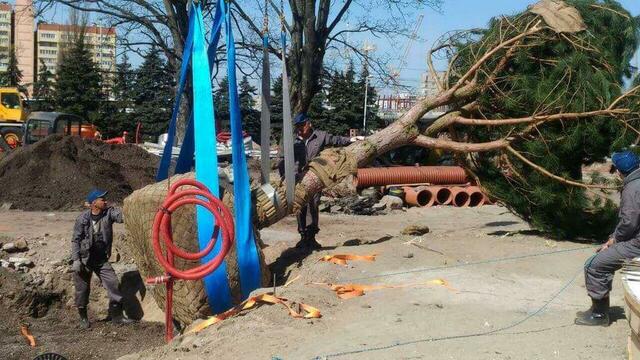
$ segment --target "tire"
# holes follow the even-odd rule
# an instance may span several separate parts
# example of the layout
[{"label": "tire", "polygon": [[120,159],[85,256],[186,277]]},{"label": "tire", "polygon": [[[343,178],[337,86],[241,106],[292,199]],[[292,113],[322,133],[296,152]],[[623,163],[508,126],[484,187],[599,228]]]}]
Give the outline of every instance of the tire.
[{"label": "tire", "polygon": [[13,149],[19,146],[22,141],[23,132],[21,127],[7,127],[0,129],[0,134],[4,139],[8,146]]}]

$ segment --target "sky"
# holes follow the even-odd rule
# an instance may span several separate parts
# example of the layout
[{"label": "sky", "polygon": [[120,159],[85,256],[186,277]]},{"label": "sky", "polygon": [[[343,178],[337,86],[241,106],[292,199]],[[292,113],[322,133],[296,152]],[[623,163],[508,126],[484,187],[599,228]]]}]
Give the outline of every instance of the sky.
[{"label": "sky", "polygon": [[[403,85],[410,86],[418,85],[421,74],[427,71],[426,56],[434,41],[449,31],[466,29],[486,26],[492,17],[503,14],[509,15],[517,13],[526,9],[528,5],[534,4],[538,0],[445,0],[441,14],[428,8],[423,12],[424,19],[418,33],[421,38],[413,43],[408,56],[406,69],[401,73],[400,78]],[[640,0],[621,0],[620,3],[635,16],[640,15]],[[390,44],[385,42],[377,42],[378,51],[396,51],[397,45]],[[437,70],[444,70],[445,64],[436,62],[436,66],[441,68]]]},{"label": "sky", "polygon": [[[408,53],[406,65],[399,78],[402,85],[410,87],[419,87],[422,74],[427,71],[426,56],[434,41],[447,32],[486,26],[491,18],[502,14],[511,15],[522,11],[538,0],[444,0],[441,12],[429,8],[415,10],[408,22],[415,22],[420,14],[425,15],[417,34],[418,38],[413,42]],[[404,38],[391,42],[385,39],[377,39],[367,35],[353,36],[352,41],[363,43],[366,41],[375,45],[376,49],[376,55],[398,57],[404,52],[408,40]],[[44,20],[66,22],[66,13],[65,9],[58,8],[44,15]],[[621,4],[635,16],[640,15],[640,0],[618,0]],[[384,8],[379,8],[371,15],[375,17],[385,17]],[[275,58],[271,62],[275,73],[280,73],[279,64]],[[141,61],[139,57],[129,54],[135,67]],[[446,66],[446,62],[436,61],[436,67],[443,71]],[[362,16],[355,7],[352,16],[356,17]],[[381,86],[381,81],[374,81],[374,85]],[[95,16],[89,21],[99,21]],[[391,63],[395,68],[399,65]],[[380,88],[378,92],[384,92]]]}]

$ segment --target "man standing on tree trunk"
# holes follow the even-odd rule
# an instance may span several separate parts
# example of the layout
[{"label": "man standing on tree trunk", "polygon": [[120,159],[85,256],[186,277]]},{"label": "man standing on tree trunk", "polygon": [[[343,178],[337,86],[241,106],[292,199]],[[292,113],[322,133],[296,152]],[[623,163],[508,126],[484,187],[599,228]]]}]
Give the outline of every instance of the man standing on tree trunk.
[{"label": "man standing on tree trunk", "polygon": [[592,306],[588,311],[578,312],[575,321],[576,325],[599,326],[608,326],[610,322],[609,315],[609,295],[612,288],[612,284],[615,271],[622,267],[622,262],[626,259],[630,259],[640,256],[640,160],[637,155],[629,151],[612,154],[613,166],[624,180],[621,195],[619,214],[619,221],[614,232],[606,243],[599,248],[596,254],[589,259],[585,266],[585,279],[587,292],[592,301]]},{"label": "man standing on tree trunk", "polygon": [[[294,154],[296,170],[296,182],[301,180],[307,170],[307,165],[312,159],[316,157],[327,147],[333,147],[346,146],[362,138],[356,137],[351,138],[333,135],[321,130],[314,129],[312,125],[311,120],[306,113],[298,113],[294,120],[295,131],[297,136],[294,145]],[[309,249],[318,249],[322,246],[316,241],[315,237],[319,230],[319,209],[321,192],[313,196],[307,205],[303,207],[297,217],[298,229],[301,239],[296,245],[297,248]],[[279,163],[280,175],[284,177],[284,159]],[[310,215],[310,222],[308,222],[307,215]]]},{"label": "man standing on tree trunk", "polygon": [[109,261],[111,254],[113,234],[112,226],[114,222],[123,223],[123,217],[121,209],[113,207],[108,207],[105,199],[106,191],[96,189],[90,192],[86,199],[86,204],[89,208],[78,217],[75,224],[72,240],[72,250],[71,254],[73,262],[72,268],[74,272],[75,294],[75,303],[78,309],[81,328],[86,329],[90,327],[87,312],[89,300],[91,278],[93,273],[97,275],[108,294],[109,300],[109,317],[114,324],[126,324],[132,321],[123,317],[122,296],[119,289],[117,276]]}]

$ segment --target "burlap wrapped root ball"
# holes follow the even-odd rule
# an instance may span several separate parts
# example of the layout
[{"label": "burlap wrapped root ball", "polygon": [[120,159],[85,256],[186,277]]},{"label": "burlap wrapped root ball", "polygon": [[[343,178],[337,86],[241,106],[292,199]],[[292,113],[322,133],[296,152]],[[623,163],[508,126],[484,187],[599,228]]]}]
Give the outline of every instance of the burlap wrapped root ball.
[{"label": "burlap wrapped root ball", "polygon": [[[152,243],[152,228],[155,215],[168,193],[168,182],[165,181],[150,185],[136,191],[124,200],[124,209],[125,226],[127,234],[125,240],[133,258],[143,278],[163,275],[165,272],[158,262],[154,253]],[[207,300],[202,281],[181,281],[174,282],[173,314],[175,319],[186,325],[197,319],[212,315]],[[195,206],[191,205],[182,207],[172,214],[173,239],[176,245],[190,252],[198,252],[195,210]],[[226,258],[226,268],[233,301],[236,305],[242,301],[239,270],[237,265],[236,248],[234,244]],[[254,226],[262,273],[262,280],[263,286],[268,286],[270,275],[263,257],[258,229]],[[227,184],[221,184],[221,192],[225,204],[233,214],[233,202],[232,187]],[[165,308],[165,286],[155,286],[152,292],[154,299],[161,308]],[[175,264],[178,269],[188,269],[200,264],[196,261],[186,261],[182,259],[176,258]],[[194,178],[194,173],[182,175],[175,175],[170,180],[170,184],[185,178]],[[164,251],[164,241],[160,242]]]}]

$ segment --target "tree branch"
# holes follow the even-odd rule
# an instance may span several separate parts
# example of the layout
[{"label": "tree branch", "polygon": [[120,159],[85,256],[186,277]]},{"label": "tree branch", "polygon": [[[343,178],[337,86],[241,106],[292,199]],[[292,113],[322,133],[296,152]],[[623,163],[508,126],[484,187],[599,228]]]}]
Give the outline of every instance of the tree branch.
[{"label": "tree branch", "polygon": [[618,190],[618,187],[611,187],[599,185],[587,184],[580,182],[573,181],[560,176],[558,176],[539,166],[532,162],[519,152],[510,146],[505,146],[506,150],[508,151],[520,160],[535,170],[544,175],[564,184],[583,188],[588,189]]},{"label": "tree branch", "polygon": [[460,142],[437,138],[430,137],[423,135],[419,135],[413,140],[412,144],[422,147],[434,149],[439,149],[463,153],[484,152],[496,150],[505,148],[509,146],[509,139],[503,139],[489,142],[479,143],[472,143]]},{"label": "tree branch", "polygon": [[600,116],[610,116],[630,113],[629,109],[622,109],[610,110],[600,110],[581,113],[566,113],[550,115],[540,115],[520,118],[504,119],[472,119],[459,116],[456,116],[449,120],[455,123],[464,125],[483,126],[492,126],[515,125],[534,122],[544,123],[545,122],[561,120],[578,119]]}]

